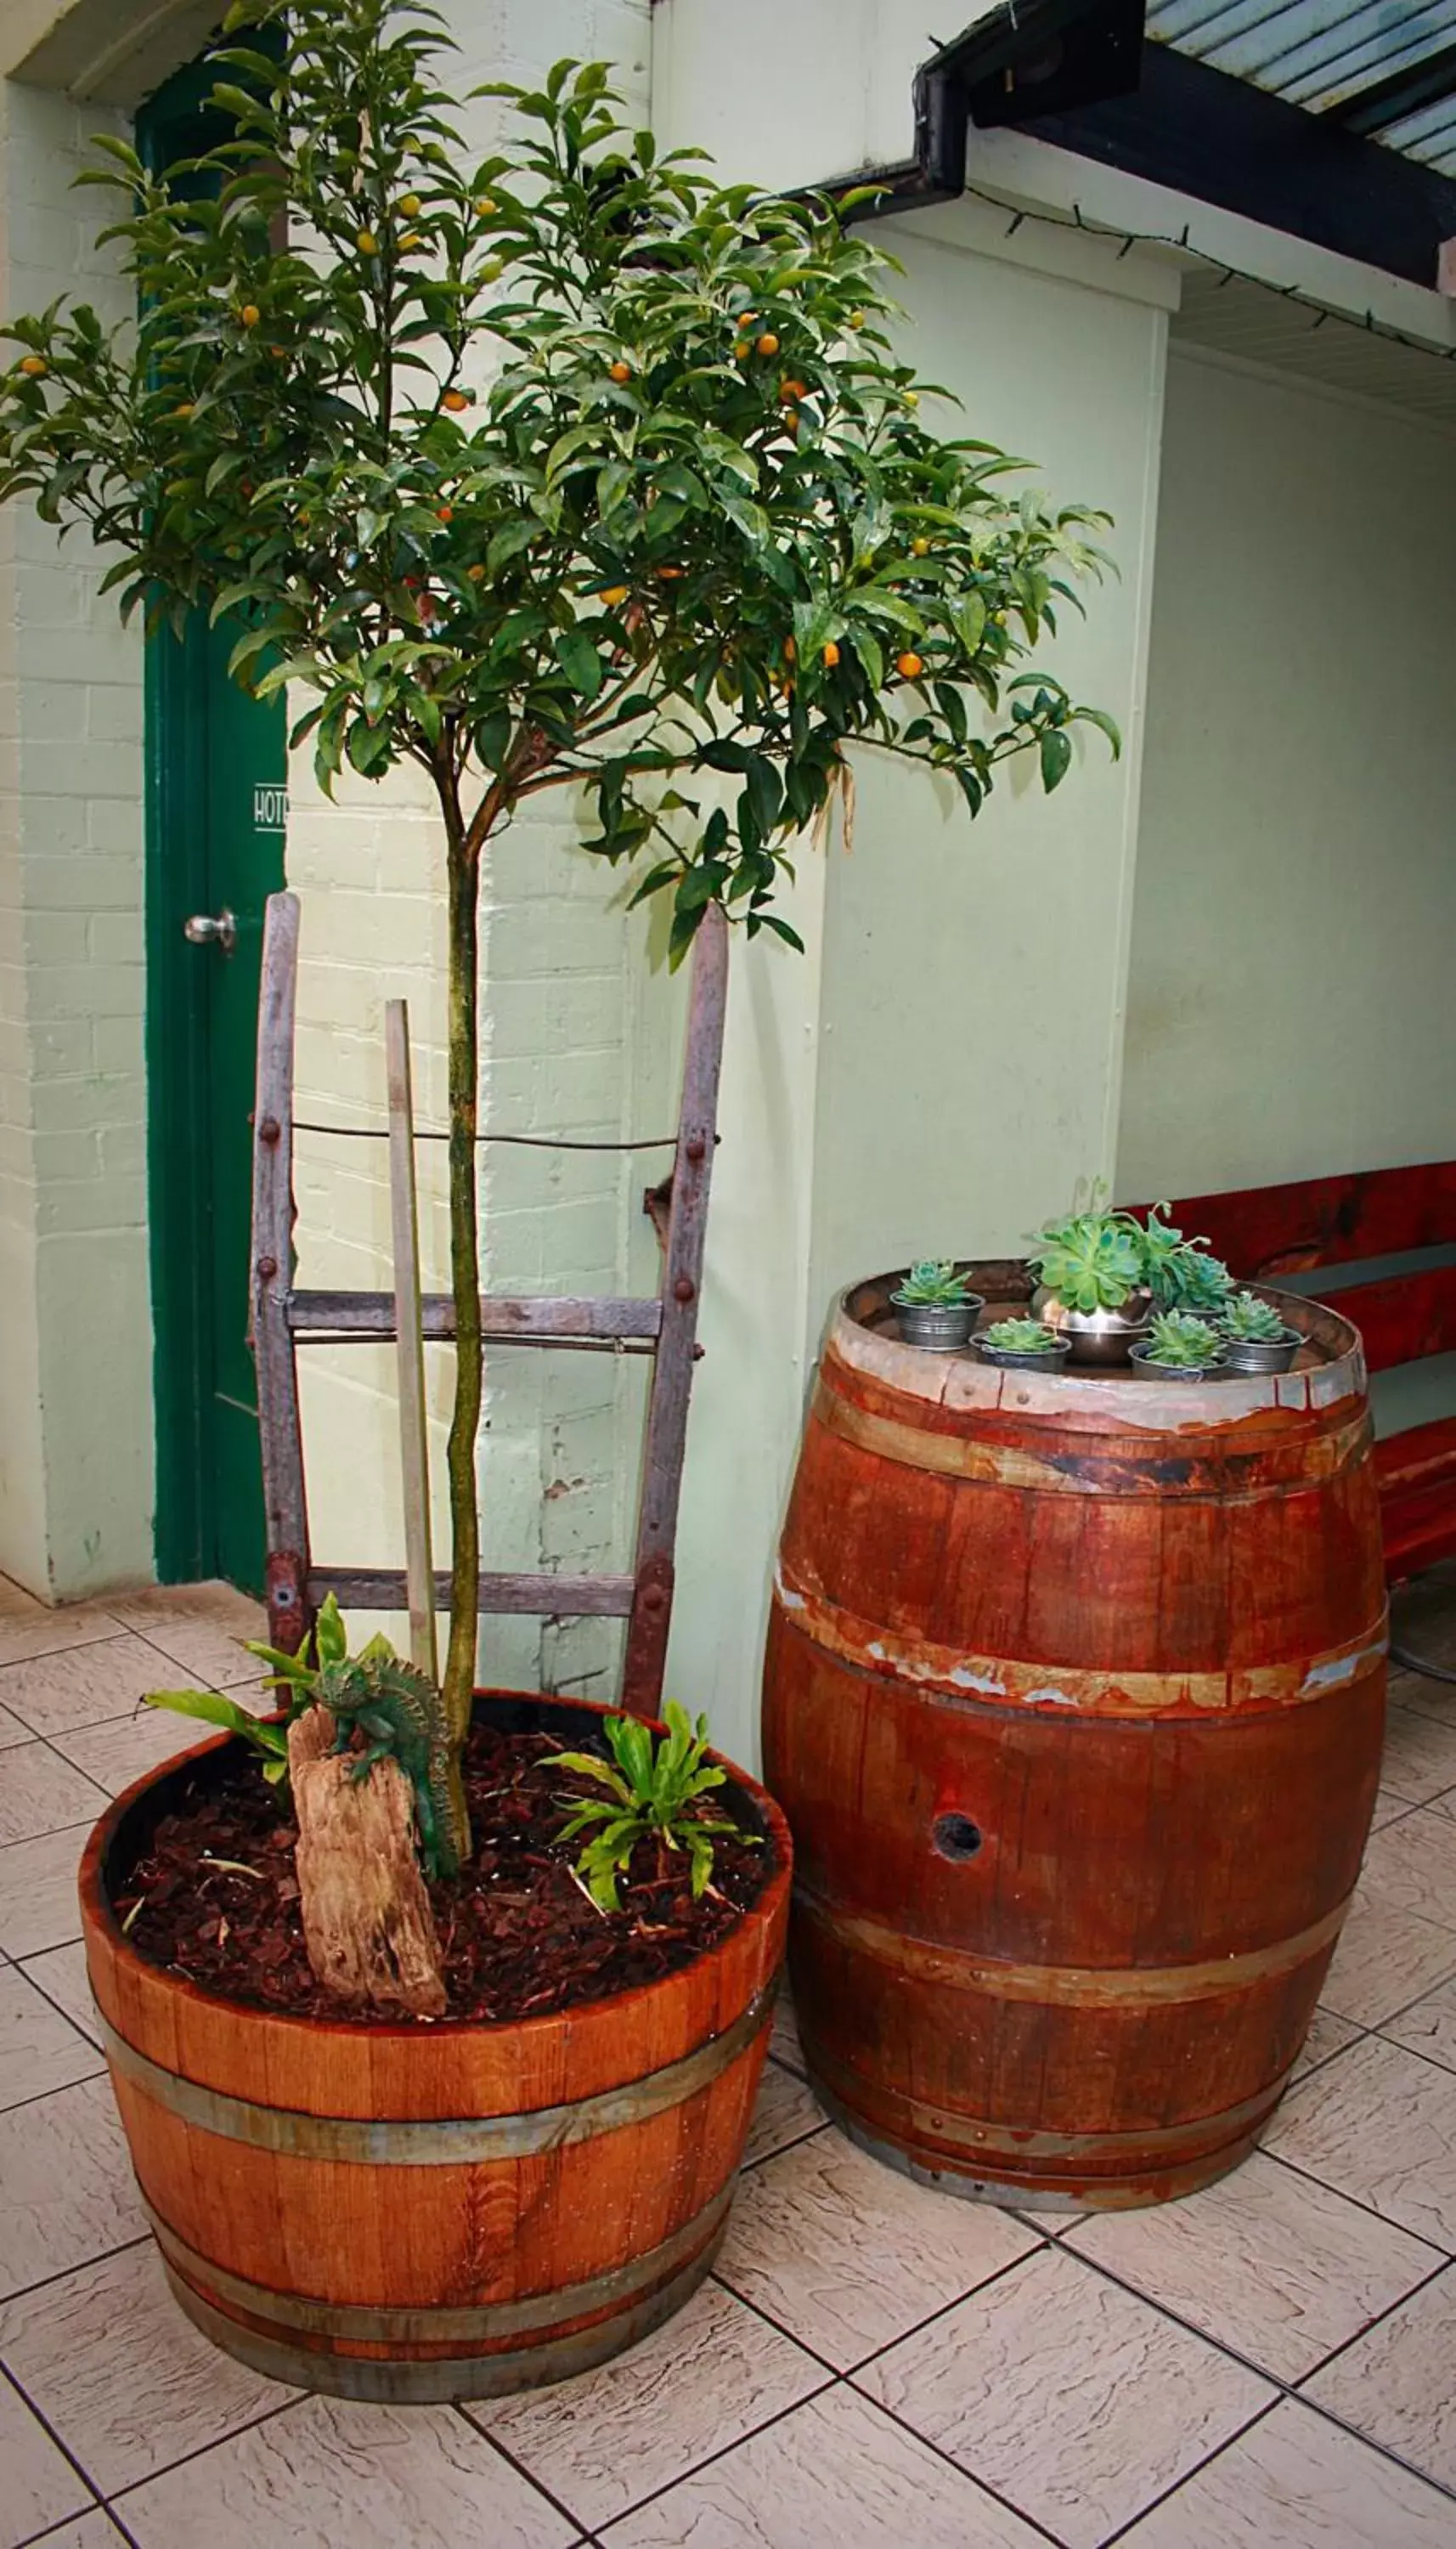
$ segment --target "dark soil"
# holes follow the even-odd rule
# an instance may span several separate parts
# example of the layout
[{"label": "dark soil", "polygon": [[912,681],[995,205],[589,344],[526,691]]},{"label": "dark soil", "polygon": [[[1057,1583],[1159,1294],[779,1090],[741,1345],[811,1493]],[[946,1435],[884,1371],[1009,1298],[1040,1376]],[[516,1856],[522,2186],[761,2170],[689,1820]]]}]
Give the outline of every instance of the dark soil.
[{"label": "dark soil", "polygon": [[[505,1733],[478,1720],[463,1764],[476,1849],[463,1875],[429,1888],[453,2020],[500,2021],[545,2015],[648,1983],[681,1968],[724,1936],[760,1893],[774,1866],[772,1843],[720,1839],[709,1893],[693,1902],[683,1855],[641,1844],[621,1889],[623,1910],[603,1916],[573,1874],[580,1841],[562,1845],[563,1796],[602,1793],[583,1776],[543,1766],[564,1742],[586,1749],[578,1734]],[[319,1988],[307,1961],[294,1861],[295,1828],[289,1808],[240,1748],[220,1779],[215,1768],[193,1775],[113,1900],[133,1944],[141,1954],[219,1996],[276,2013],[347,2023],[353,2014]],[[732,1789],[711,1791],[708,1811],[732,1814]]]}]

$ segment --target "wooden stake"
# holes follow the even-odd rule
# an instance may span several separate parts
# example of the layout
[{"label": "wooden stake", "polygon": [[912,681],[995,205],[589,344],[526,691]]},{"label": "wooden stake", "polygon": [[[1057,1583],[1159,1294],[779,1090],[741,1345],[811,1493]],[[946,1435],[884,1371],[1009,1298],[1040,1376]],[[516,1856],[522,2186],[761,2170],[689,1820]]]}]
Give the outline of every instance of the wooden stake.
[{"label": "wooden stake", "polygon": [[389,1127],[389,1147],[399,1403],[410,1656],[415,1666],[437,1682],[438,1674],[431,1539],[411,1081],[407,1002],[394,998],[386,1003],[385,1022]]}]

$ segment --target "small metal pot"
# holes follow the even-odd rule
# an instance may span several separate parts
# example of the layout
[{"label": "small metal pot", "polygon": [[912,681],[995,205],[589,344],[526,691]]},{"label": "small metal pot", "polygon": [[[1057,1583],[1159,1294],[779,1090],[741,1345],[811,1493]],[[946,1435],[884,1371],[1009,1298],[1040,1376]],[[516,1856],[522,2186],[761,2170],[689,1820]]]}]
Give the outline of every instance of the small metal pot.
[{"label": "small metal pot", "polygon": [[975,1351],[984,1362],[998,1368],[1034,1371],[1059,1371],[1064,1369],[1073,1355],[1070,1339],[1060,1339],[1048,1349],[1022,1351],[992,1346],[983,1338],[977,1337],[972,1340]]},{"label": "small metal pot", "polygon": [[1135,1345],[1131,1351],[1130,1360],[1140,1375],[1171,1381],[1201,1381],[1221,1376],[1228,1368],[1222,1354],[1212,1355],[1207,1364],[1193,1367],[1177,1366],[1159,1363],[1145,1345]]},{"label": "small metal pot", "polygon": [[1131,1348],[1147,1336],[1151,1314],[1150,1296],[1142,1288],[1131,1293],[1125,1305],[1084,1312],[1065,1306],[1056,1294],[1042,1286],[1034,1295],[1032,1309],[1071,1345],[1071,1361],[1078,1366],[1109,1368],[1127,1364]]},{"label": "small metal pot", "polygon": [[1215,1307],[1183,1305],[1179,1304],[1180,1314],[1195,1318],[1212,1327],[1217,1327],[1224,1314],[1223,1305]]},{"label": "small metal pot", "polygon": [[1286,1327],[1280,1341],[1225,1339],[1225,1359],[1228,1369],[1247,1373],[1270,1373],[1288,1370],[1304,1340],[1300,1332]]},{"label": "small metal pot", "polygon": [[963,1301],[955,1304],[903,1303],[891,1298],[902,1342],[933,1352],[950,1353],[963,1351],[968,1344],[976,1317],[983,1306],[983,1296],[967,1294]]}]

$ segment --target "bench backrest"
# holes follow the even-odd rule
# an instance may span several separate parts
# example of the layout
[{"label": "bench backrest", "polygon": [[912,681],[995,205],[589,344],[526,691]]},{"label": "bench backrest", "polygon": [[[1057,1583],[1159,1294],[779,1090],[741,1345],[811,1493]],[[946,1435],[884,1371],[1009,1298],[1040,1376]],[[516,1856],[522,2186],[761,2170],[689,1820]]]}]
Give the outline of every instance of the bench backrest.
[{"label": "bench backrest", "polygon": [[[1456,1244],[1456,1162],[1438,1162],[1174,1200],[1170,1218],[1188,1234],[1202,1236],[1243,1280],[1277,1283],[1281,1275]],[[1374,1371],[1456,1349],[1456,1265],[1422,1268],[1338,1289],[1333,1304],[1362,1330],[1368,1365]]]}]

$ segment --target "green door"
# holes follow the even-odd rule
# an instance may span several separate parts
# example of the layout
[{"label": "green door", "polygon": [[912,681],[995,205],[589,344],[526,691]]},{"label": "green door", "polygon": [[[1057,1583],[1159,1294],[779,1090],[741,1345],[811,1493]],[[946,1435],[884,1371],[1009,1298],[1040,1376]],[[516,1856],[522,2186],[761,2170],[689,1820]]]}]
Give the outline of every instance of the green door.
[{"label": "green door", "polygon": [[[253,1591],[262,1587],[264,1537],[255,1376],[247,1339],[252,1106],[263,904],[282,884],[286,794],[286,709],[281,699],[262,707],[239,691],[226,673],[237,626],[210,628],[199,614],[180,640],[164,630],[149,640],[147,668],[147,895],[149,1171],[157,1437],[156,1560],[163,1582],[222,1575]],[[222,133],[199,109],[215,74],[195,65],[168,83],[137,117],[138,147],[155,166],[210,145]]]}]

